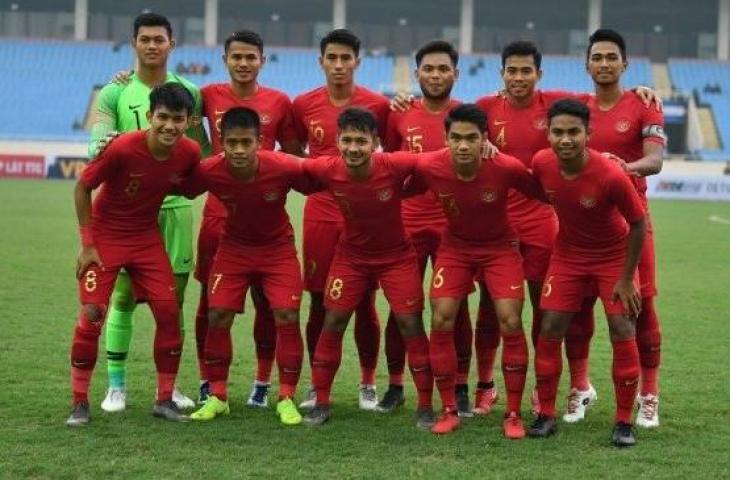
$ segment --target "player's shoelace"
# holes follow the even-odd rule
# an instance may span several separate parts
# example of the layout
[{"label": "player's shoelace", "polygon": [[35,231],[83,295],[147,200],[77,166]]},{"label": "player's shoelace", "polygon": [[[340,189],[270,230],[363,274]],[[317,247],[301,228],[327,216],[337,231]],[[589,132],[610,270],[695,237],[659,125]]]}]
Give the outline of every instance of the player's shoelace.
[{"label": "player's shoelace", "polygon": [[576,412],[581,404],[578,391],[576,389],[572,389],[568,397],[568,413],[572,414]]},{"label": "player's shoelace", "polygon": [[363,400],[370,402],[374,402],[378,400],[377,399],[376,393],[373,389],[367,388],[361,388],[361,393]]},{"label": "player's shoelace", "polygon": [[644,399],[642,402],[642,415],[646,420],[651,420],[655,417],[658,403],[655,399]]}]

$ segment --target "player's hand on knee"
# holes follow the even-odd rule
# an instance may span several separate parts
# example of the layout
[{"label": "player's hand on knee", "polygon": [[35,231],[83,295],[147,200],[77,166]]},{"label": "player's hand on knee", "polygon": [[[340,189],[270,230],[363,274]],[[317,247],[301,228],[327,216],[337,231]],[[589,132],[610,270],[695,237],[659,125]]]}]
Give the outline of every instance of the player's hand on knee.
[{"label": "player's hand on knee", "polygon": [[82,248],[77,258],[76,273],[76,277],[80,278],[91,265],[97,265],[98,267],[103,269],[103,265],[97,250],[94,246],[87,246]]},{"label": "player's hand on knee", "polygon": [[613,290],[612,297],[613,301],[621,301],[624,308],[632,317],[636,317],[639,315],[641,308],[641,299],[638,291],[634,285],[632,279],[622,279],[617,282]]},{"label": "player's hand on knee", "polygon": [[390,101],[390,110],[393,111],[404,112],[409,110],[414,102],[416,98],[412,95],[401,92],[396,94]]},{"label": "player's hand on knee", "polygon": [[134,71],[132,70],[121,70],[116,72],[111,80],[111,83],[115,83],[121,85],[125,85],[129,84],[131,80],[131,76]]}]

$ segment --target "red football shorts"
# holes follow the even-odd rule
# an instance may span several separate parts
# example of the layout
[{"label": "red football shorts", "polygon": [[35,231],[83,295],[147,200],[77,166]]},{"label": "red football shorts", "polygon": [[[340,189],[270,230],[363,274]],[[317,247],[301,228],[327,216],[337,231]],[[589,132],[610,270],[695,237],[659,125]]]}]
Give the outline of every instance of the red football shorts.
[{"label": "red football shorts", "polygon": [[152,300],[167,301],[177,301],[176,292],[176,282],[162,241],[159,237],[154,241],[150,242],[148,238],[132,245],[111,244],[97,240],[96,247],[104,267],[103,269],[96,265],[90,266],[84,273],[78,281],[81,303],[107,305],[117,277],[121,268],[125,269],[129,275],[133,286],[135,299],[139,302]]},{"label": "red football shorts", "polygon": [[467,248],[444,241],[439,249],[433,275],[430,294],[431,298],[463,298],[474,290],[473,282],[476,280],[485,284],[492,299],[524,299],[524,276],[522,268],[522,260],[516,244],[509,242],[502,245],[494,245],[487,247]]},{"label": "red football shorts", "polygon": [[409,314],[421,312],[423,308],[423,299],[422,282],[415,251],[410,245],[402,253],[381,258],[357,258],[338,248],[332,263],[327,281],[325,293],[325,308],[333,310],[348,312],[353,311],[365,295],[379,282],[392,311],[396,314]]},{"label": "red football shorts", "polygon": [[[623,315],[627,313],[620,301],[613,301],[612,294],[614,288],[623,271],[624,261],[624,255],[598,260],[590,260],[569,255],[553,254],[546,278],[544,282],[540,305],[543,310],[550,310],[575,313],[580,311],[586,292],[596,292],[601,299],[607,315]],[[638,274],[634,280],[638,289]]]},{"label": "red football shorts", "polygon": [[341,223],[333,222],[305,221],[303,223],[303,266],[304,288],[308,291],[318,293],[324,291],[327,277],[343,227]]},{"label": "red football shorts", "polygon": [[262,286],[264,294],[270,303],[272,310],[290,309],[299,310],[302,291],[301,269],[297,257],[296,249],[292,243],[281,243],[273,246],[251,247],[231,246],[224,244],[220,246],[213,263],[207,285],[208,291],[208,300],[210,308],[224,309],[243,313],[246,293],[252,283]]},{"label": "red football shorts", "polygon": [[549,266],[552,249],[544,246],[520,243],[520,253],[523,259],[523,269],[526,280],[534,282],[542,282],[545,278]]},{"label": "red football shorts", "polygon": [[406,233],[410,238],[415,250],[422,277],[425,275],[425,271],[428,263],[430,257],[433,266],[440,243],[443,230],[443,225],[433,226],[410,226],[406,224]]},{"label": "red football shorts", "polygon": [[226,220],[224,217],[219,217],[203,216],[201,224],[198,238],[196,266],[194,276],[199,282],[204,283],[208,280],[215,255],[217,251]]}]

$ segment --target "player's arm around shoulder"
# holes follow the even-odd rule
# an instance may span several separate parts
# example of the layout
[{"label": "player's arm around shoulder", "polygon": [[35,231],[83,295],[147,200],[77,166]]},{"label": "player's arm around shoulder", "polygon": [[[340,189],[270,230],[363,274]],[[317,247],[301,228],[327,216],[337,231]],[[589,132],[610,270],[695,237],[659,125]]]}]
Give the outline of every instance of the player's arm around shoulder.
[{"label": "player's arm around shoulder", "polygon": [[507,177],[510,183],[509,187],[514,188],[530,198],[546,203],[549,202],[537,178],[533,175],[531,170],[527,168],[523,162],[512,156],[500,153],[495,159],[507,173]]},{"label": "player's arm around shoulder", "polygon": [[115,132],[117,127],[117,105],[124,86],[114,83],[109,83],[100,90],[96,97],[92,113],[93,117],[90,137],[87,152],[90,159],[98,154],[100,144],[111,132]]}]

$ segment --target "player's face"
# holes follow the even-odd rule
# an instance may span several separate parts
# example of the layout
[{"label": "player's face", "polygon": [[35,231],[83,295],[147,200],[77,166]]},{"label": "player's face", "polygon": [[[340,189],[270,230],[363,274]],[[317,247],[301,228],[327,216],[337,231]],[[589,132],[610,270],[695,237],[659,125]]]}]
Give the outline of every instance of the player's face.
[{"label": "player's face", "polygon": [[353,83],[354,72],[360,63],[360,59],[356,57],[354,50],[349,46],[341,44],[329,43],[326,47],[324,53],[319,59],[320,65],[325,74],[327,83],[331,85],[347,85]]},{"label": "player's face", "polygon": [[132,41],[132,45],[136,52],[137,57],[141,65],[149,67],[161,67],[166,65],[167,59],[171,50],[174,46],[174,41],[170,39],[165,28],[161,26],[143,26],[139,28],[137,35]]},{"label": "player's face", "polygon": [[581,119],[573,115],[561,114],[552,118],[549,125],[548,134],[548,140],[553,150],[560,160],[568,161],[580,157],[585,150],[588,137],[588,132],[586,127]]},{"label": "player's face", "polygon": [[378,143],[377,138],[373,132],[367,132],[352,128],[347,128],[338,133],[338,147],[347,167],[353,169],[361,167],[369,162],[372,154],[377,149]]},{"label": "player's face", "polygon": [[190,117],[186,109],[172,110],[163,105],[158,105],[153,112],[148,112],[147,117],[150,124],[150,130],[157,143],[165,147],[170,147],[175,144],[184,133],[189,125]]},{"label": "player's face", "polygon": [[223,59],[233,83],[248,84],[255,82],[262,66],[265,62],[265,57],[262,55],[257,46],[241,42],[233,42],[229,45],[228,52],[224,55]]},{"label": "player's face", "polygon": [[424,97],[437,100],[444,99],[449,97],[455,81],[458,77],[458,71],[454,66],[449,55],[441,52],[435,52],[424,55],[420,65],[415,73],[417,79]]},{"label": "player's face", "polygon": [[226,161],[231,167],[238,169],[248,169],[255,165],[256,157],[256,151],[259,146],[259,137],[254,129],[248,128],[234,127],[226,130],[222,138],[222,144]]},{"label": "player's face", "polygon": [[603,85],[608,85],[618,83],[627,66],[627,62],[623,59],[619,47],[615,43],[606,41],[594,43],[591,47],[587,61],[587,69],[593,80],[596,84]]},{"label": "player's face", "polygon": [[465,166],[474,164],[480,162],[483,138],[483,134],[474,123],[457,121],[452,123],[447,135],[447,145],[451,153],[452,162],[457,166]]},{"label": "player's face", "polygon": [[542,71],[537,69],[533,55],[513,55],[506,58],[504,67],[501,72],[504,83],[505,89],[509,97],[517,99],[522,99],[531,97],[534,93],[535,87],[542,75]]}]

